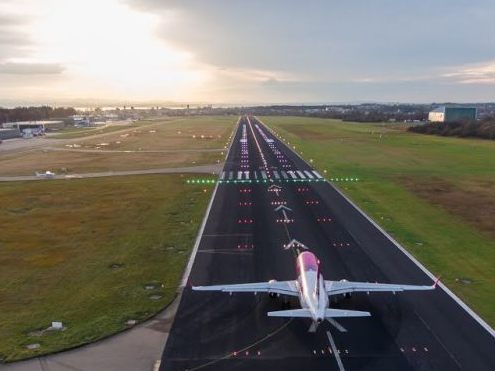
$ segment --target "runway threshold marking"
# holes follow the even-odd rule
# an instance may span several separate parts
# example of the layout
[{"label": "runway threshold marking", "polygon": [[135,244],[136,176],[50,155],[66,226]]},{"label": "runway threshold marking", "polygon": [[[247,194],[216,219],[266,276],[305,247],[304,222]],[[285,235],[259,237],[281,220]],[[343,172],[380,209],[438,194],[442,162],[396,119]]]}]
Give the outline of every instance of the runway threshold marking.
[{"label": "runway threshold marking", "polygon": [[339,352],[336,347],[334,340],[330,332],[331,331],[326,331],[327,336],[333,353],[335,356],[336,361],[340,371],[345,371]]}]

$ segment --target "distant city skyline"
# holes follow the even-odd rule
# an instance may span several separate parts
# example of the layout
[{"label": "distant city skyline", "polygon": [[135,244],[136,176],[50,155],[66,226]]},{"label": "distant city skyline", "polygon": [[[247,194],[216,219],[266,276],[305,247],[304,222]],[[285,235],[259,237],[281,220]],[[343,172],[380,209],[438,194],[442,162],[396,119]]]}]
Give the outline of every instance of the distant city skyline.
[{"label": "distant city skyline", "polygon": [[0,106],[31,104],[87,105],[168,103],[253,104],[283,103],[288,104],[380,102],[495,102],[495,2],[488,0],[433,0],[429,1],[385,0],[343,2],[335,0],[318,0],[305,2],[285,0],[212,0],[208,1],[176,0],[165,1],[155,0],[0,0]]}]

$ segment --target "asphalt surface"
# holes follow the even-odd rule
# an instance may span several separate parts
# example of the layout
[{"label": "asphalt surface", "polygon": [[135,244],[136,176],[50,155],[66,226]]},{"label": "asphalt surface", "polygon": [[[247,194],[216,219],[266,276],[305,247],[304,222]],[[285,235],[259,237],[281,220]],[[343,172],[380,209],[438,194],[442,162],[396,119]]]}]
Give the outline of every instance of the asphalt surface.
[{"label": "asphalt surface", "polygon": [[[293,237],[304,244],[320,258],[324,279],[413,284],[432,284],[431,278],[329,183],[317,180],[319,174],[280,141],[264,126],[254,118],[242,118],[240,122],[218,186],[193,265],[163,355],[160,370],[426,370],[495,370],[495,340],[491,328],[485,328],[441,287],[426,292],[355,294],[350,298],[332,298],[331,307],[370,311],[373,317],[340,319],[336,327],[326,322],[314,333],[308,333],[309,319],[268,318],[265,312],[298,307],[297,297],[287,302],[282,297],[273,299],[263,294],[229,294],[210,292],[192,292],[190,285],[222,284],[295,279],[294,251],[283,248]],[[273,210],[281,203],[293,210],[286,217]],[[250,183],[239,183],[240,178],[246,180],[246,174],[238,171],[249,171]],[[244,126],[247,143],[242,144]],[[274,184],[282,187],[278,192],[274,190]],[[302,172],[290,175],[289,170]]]}]

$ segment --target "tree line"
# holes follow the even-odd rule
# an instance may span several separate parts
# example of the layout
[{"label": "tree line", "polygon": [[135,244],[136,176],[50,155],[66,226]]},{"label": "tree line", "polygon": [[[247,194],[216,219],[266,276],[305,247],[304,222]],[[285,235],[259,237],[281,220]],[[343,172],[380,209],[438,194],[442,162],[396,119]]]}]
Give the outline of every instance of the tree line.
[{"label": "tree line", "polygon": [[408,130],[412,132],[427,134],[446,136],[465,137],[470,137],[495,140],[495,117],[487,117],[479,121],[465,121],[453,122],[433,123],[411,126]]},{"label": "tree line", "polygon": [[63,107],[37,106],[38,107],[33,106],[29,107],[3,108],[0,107],[0,123],[24,121],[34,121],[54,119],[66,118],[72,115],[76,114],[76,110],[71,107],[67,108]]}]

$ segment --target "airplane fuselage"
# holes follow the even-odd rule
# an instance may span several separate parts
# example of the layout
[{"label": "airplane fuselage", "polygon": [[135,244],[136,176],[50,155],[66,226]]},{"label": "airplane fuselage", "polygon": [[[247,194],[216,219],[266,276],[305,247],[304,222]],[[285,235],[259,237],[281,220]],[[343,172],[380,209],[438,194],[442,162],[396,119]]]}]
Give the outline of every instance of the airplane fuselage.
[{"label": "airplane fuselage", "polygon": [[301,307],[309,310],[314,322],[319,323],[325,319],[325,310],[328,308],[329,302],[328,296],[326,292],[325,283],[319,268],[319,261],[313,253],[306,251],[299,255],[296,262],[296,268],[298,276],[297,282],[299,291],[299,298]]}]

